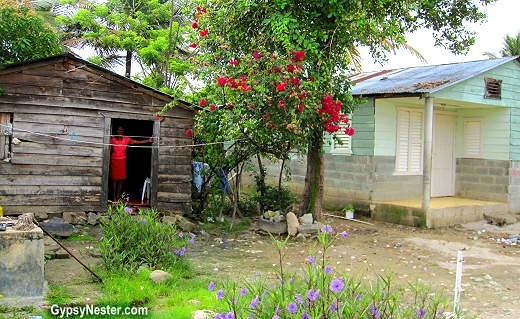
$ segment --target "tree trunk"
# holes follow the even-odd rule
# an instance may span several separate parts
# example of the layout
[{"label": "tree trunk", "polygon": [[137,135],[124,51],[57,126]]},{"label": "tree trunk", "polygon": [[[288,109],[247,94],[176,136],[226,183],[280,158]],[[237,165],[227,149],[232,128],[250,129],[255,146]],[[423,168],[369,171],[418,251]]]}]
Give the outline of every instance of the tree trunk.
[{"label": "tree trunk", "polygon": [[131,74],[131,70],[132,54],[132,50],[131,52],[130,50],[126,52],[125,64],[126,68],[125,69],[125,77],[130,78]]},{"label": "tree trunk", "polygon": [[321,132],[315,132],[310,143],[307,155],[307,166],[305,182],[299,216],[304,214],[311,213],[316,221],[321,221],[323,192],[324,184],[324,156],[322,151],[323,145],[323,137]]}]

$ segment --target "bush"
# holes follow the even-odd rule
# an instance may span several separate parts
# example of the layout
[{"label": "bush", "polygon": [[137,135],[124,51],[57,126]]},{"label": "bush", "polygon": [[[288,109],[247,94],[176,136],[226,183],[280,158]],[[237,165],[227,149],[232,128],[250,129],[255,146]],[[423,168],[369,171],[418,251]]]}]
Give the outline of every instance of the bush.
[{"label": "bush", "polygon": [[[289,237],[283,241],[271,238],[277,244],[278,261],[278,281],[274,284],[261,281],[253,284],[246,282],[241,285],[235,282],[225,283],[221,289],[211,281],[207,290],[215,290],[217,299],[221,302],[215,319],[236,318],[267,318],[271,319],[292,318],[323,318],[364,319],[397,318],[401,319],[424,318],[446,318],[444,313],[448,307],[448,300],[443,291],[435,292],[426,284],[418,281],[406,287],[400,287],[392,284],[392,275],[378,276],[376,283],[370,282],[365,279],[338,272],[327,264],[326,253],[338,236],[347,237],[346,232],[332,236],[332,226],[326,224],[319,233],[318,241],[321,246],[317,255],[312,248],[306,259],[306,269],[303,276],[297,277],[285,273],[283,267],[284,249]],[[457,314],[452,318],[462,318]]]},{"label": "bush", "polygon": [[118,203],[108,208],[108,216],[102,220],[100,234],[100,250],[104,266],[109,271],[137,270],[141,265],[146,264],[150,267],[166,269],[174,267],[179,263],[187,263],[184,257],[186,250],[186,242],[193,242],[194,235],[177,232],[174,226],[161,223],[159,213],[154,210],[134,210],[123,203]]}]

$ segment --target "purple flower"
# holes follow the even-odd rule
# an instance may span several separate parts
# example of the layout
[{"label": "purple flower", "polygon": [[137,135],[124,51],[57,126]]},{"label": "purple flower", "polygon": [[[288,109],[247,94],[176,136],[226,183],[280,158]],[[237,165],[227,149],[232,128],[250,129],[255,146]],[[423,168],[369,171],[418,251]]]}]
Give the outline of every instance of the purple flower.
[{"label": "purple flower", "polygon": [[303,315],[303,319],[312,319],[312,317],[311,316],[304,313]]},{"label": "purple flower", "polygon": [[337,309],[335,305],[331,304],[329,306],[330,311],[335,312]]},{"label": "purple flower", "polygon": [[178,238],[182,238],[184,235],[181,231],[178,236],[180,237]]},{"label": "purple flower", "polygon": [[124,211],[128,213],[132,213],[133,211],[131,208],[127,207],[126,208],[125,206]]},{"label": "purple flower", "polygon": [[126,197],[125,200],[127,202],[131,199],[128,197]]},{"label": "purple flower", "polygon": [[288,284],[292,284],[294,279],[295,278],[291,277],[288,282],[290,283]]},{"label": "purple flower", "polygon": [[224,296],[225,294],[223,290],[222,289],[217,292],[217,296],[216,296],[218,300],[221,300]]},{"label": "purple flower", "polygon": [[179,255],[179,250],[176,250],[173,252],[177,255]]},{"label": "purple flower", "polygon": [[215,287],[215,285],[213,281],[211,282],[210,282],[207,289],[209,290],[207,291],[212,291]]},{"label": "purple flower", "polygon": [[258,306],[257,305],[259,301],[259,297],[257,294],[256,296],[251,302],[249,306],[249,309],[257,309]]},{"label": "purple flower", "polygon": [[235,317],[233,312],[230,312],[225,315],[225,319],[234,319]]},{"label": "purple flower", "polygon": [[315,261],[313,257],[309,255],[307,258],[307,260],[310,264],[314,265],[315,263]]},{"label": "purple flower", "polygon": [[216,319],[225,319],[225,317],[226,313],[220,313],[216,315],[215,318]]},{"label": "purple flower", "polygon": [[437,312],[436,317],[442,317],[443,316],[443,312],[442,309],[439,309]]},{"label": "purple flower", "polygon": [[242,288],[242,289],[240,293],[240,294],[242,297],[246,295],[248,291],[247,288],[243,287],[245,288]]},{"label": "purple flower", "polygon": [[311,289],[307,292],[306,297],[311,301],[315,301],[320,295],[320,291],[319,289],[315,291]]},{"label": "purple flower", "polygon": [[324,225],[323,227],[322,225],[321,232],[324,233],[332,233],[333,229],[332,229],[331,225]]},{"label": "purple flower", "polygon": [[344,284],[342,280],[340,279],[333,279],[330,285],[331,292],[332,291],[336,293],[340,293],[344,288]]},{"label": "purple flower", "polygon": [[379,319],[381,318],[381,315],[377,310],[374,304],[370,304],[370,309],[371,307],[372,314],[374,318]]},{"label": "purple flower", "polygon": [[298,311],[298,307],[296,303],[295,302],[291,302],[288,306],[287,304],[286,310],[294,315]]},{"label": "purple flower", "polygon": [[281,318],[277,315],[276,315],[271,318],[273,319],[279,319]]},{"label": "purple flower", "polygon": [[304,300],[302,298],[300,294],[296,294],[295,297],[297,302],[301,304],[305,303],[304,302]]},{"label": "purple flower", "polygon": [[189,239],[188,242],[192,244],[194,243],[194,239]]},{"label": "purple flower", "polygon": [[418,318],[422,318],[424,317],[426,313],[426,309],[418,308],[417,310],[417,314]]},{"label": "purple flower", "polygon": [[183,256],[185,253],[184,249],[183,251],[182,249],[179,253],[180,256]]},{"label": "purple flower", "polygon": [[345,238],[347,237],[347,232],[345,231],[344,230],[341,234],[342,237]]},{"label": "purple flower", "polygon": [[363,298],[360,294],[354,294],[354,296],[353,294],[354,298],[361,301]]},{"label": "purple flower", "polygon": [[333,273],[332,272],[332,268],[330,266],[326,266],[325,269],[325,271],[329,274]]}]

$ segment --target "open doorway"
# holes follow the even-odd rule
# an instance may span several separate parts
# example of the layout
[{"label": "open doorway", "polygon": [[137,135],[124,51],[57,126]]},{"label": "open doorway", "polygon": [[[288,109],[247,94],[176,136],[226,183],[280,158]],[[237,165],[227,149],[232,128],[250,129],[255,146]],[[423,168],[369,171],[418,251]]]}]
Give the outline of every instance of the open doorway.
[{"label": "open doorway", "polygon": [[[142,201],[143,188],[145,180],[151,176],[152,150],[149,143],[144,145],[128,145],[126,153],[126,180],[123,181],[122,192],[129,197],[129,203],[133,205],[137,205],[150,206],[150,198],[146,198]],[[144,140],[153,136],[153,132],[154,122],[141,120],[119,119],[111,119],[111,137],[117,135],[117,130],[120,125],[124,130],[124,135],[135,140]],[[109,200],[113,198],[112,180],[109,180],[108,195]]]}]

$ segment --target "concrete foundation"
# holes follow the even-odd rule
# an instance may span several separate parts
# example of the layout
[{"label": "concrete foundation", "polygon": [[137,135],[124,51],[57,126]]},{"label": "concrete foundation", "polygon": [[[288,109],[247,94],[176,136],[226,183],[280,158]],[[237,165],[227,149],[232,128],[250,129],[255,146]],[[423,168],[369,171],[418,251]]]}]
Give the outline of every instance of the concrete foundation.
[{"label": "concrete foundation", "polygon": [[44,281],[44,237],[43,232],[38,226],[29,231],[17,231],[9,228],[5,231],[0,232],[0,294],[4,296],[0,300],[1,304],[14,306],[33,305],[37,305],[43,303],[45,282]]}]

